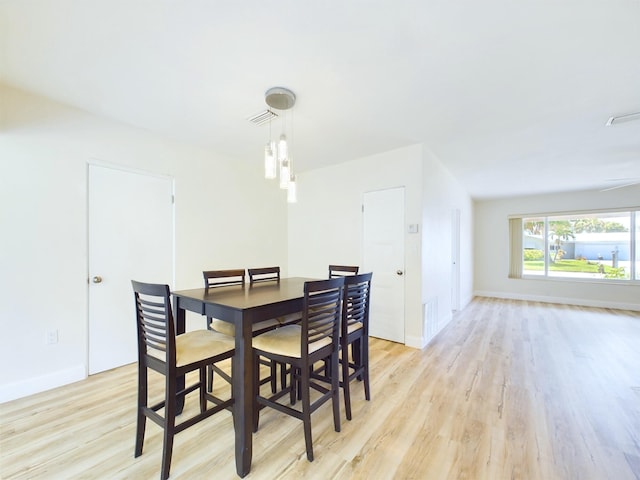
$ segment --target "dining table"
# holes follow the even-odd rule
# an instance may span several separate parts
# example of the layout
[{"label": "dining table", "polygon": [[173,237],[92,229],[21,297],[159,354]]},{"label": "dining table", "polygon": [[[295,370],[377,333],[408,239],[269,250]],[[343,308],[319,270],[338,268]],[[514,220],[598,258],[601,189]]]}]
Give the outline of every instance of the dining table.
[{"label": "dining table", "polygon": [[[263,282],[241,285],[173,291],[174,319],[177,334],[185,333],[186,311],[198,313],[206,317],[212,317],[235,324],[235,353],[232,365],[232,376],[234,403],[235,449],[236,471],[241,478],[250,472],[252,457],[253,405],[255,395],[253,377],[255,375],[252,348],[252,324],[265,320],[301,311],[304,297],[304,283],[316,279],[299,277],[290,277],[271,282]],[[184,379],[180,379],[178,387],[184,386]],[[178,411],[183,407],[179,404]]]}]

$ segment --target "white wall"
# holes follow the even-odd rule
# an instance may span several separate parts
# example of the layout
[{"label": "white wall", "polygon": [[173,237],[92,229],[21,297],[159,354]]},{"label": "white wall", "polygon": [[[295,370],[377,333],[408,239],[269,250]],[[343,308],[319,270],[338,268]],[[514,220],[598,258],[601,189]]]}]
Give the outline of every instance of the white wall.
[{"label": "white wall", "polygon": [[[87,183],[87,162],[97,161],[174,177],[176,194],[176,246],[175,289],[200,287],[202,269],[259,266],[277,264],[287,269],[287,220],[286,203],[278,190],[264,181],[260,168],[243,169],[238,163],[209,151],[166,140],[145,131],[103,119],[0,85],[0,222],[2,234],[0,238],[0,320],[2,328],[0,339],[0,364],[12,367],[0,369],[0,402],[84,378],[87,370]],[[59,344],[45,345],[46,331],[54,328],[59,330]],[[189,318],[189,325],[200,319]]]},{"label": "white wall", "polygon": [[459,309],[463,309],[472,299],[473,263],[473,203],[466,191],[434,155],[425,148],[423,172],[424,194],[422,201],[423,205],[422,272],[422,300],[425,312],[424,339],[428,342],[452,319],[452,216],[454,210],[460,210],[460,240],[458,264],[460,270],[459,281]]},{"label": "white wall", "polygon": [[[3,230],[0,239],[0,320],[3,333],[0,339],[0,362],[13,368],[0,370],[0,402],[85,378],[87,367],[87,163],[95,161],[174,177],[176,192],[176,254],[175,289],[199,287],[202,269],[280,265],[285,275],[326,276],[328,263],[362,264],[362,228],[361,205],[364,192],[404,185],[406,194],[406,224],[420,224],[420,234],[405,235],[406,266],[405,329],[407,345],[421,348],[429,340],[424,332],[423,303],[435,296],[438,300],[438,324],[440,329],[450,317],[450,262],[445,253],[450,246],[450,217],[452,208],[462,209],[461,307],[470,299],[472,262],[470,229],[471,213],[469,197],[434,157],[419,144],[299,175],[299,203],[287,207],[280,190],[263,180],[261,168],[242,168],[237,162],[200,148],[171,141],[148,132],[99,117],[0,85],[0,224]],[[59,344],[45,345],[46,331],[59,330]],[[200,319],[189,315],[187,328],[200,325]],[[434,253],[421,256],[422,250]]]},{"label": "white wall", "polygon": [[475,274],[474,287],[476,295],[537,300],[548,302],[640,310],[640,285],[603,283],[564,280],[524,279],[508,279],[509,248],[508,215],[523,215],[640,206],[640,187],[635,186],[603,192],[597,191],[587,191],[501,199],[476,202],[475,215]]},{"label": "white wall", "polygon": [[425,153],[422,145],[414,145],[298,175],[299,187],[298,203],[289,207],[289,265],[291,275],[326,277],[328,263],[363,265],[362,216],[361,208],[365,192],[405,186],[405,224],[419,224],[420,234],[405,234],[405,344],[421,349],[427,342],[423,326],[423,304],[426,298],[437,297],[441,306],[441,328],[450,318],[450,289],[451,267],[449,260],[441,257],[441,252],[423,258],[422,251],[438,242],[444,228],[449,236],[451,208],[461,208],[463,212],[463,256],[465,264],[462,274],[463,306],[470,298],[472,275],[471,242],[471,201],[465,192],[432,155]]}]

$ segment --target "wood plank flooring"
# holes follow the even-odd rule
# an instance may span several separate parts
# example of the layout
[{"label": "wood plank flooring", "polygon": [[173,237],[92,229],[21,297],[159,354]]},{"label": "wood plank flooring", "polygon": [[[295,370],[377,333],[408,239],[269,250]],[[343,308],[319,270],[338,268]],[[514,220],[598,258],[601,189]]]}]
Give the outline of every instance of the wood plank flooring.
[{"label": "wood plank flooring", "polygon": [[[591,479],[640,480],[640,313],[528,302],[477,298],[461,313],[422,351],[374,338],[371,343],[372,400],[366,403],[360,383],[353,386],[353,421],[343,420],[340,434],[333,431],[330,403],[324,405],[312,416],[315,462],[307,462],[301,422],[268,409],[261,413],[259,432],[254,435],[253,464],[248,479],[534,479]],[[149,421],[143,456],[133,459],[136,375],[134,364],[93,376],[84,381],[0,405],[0,477],[4,479],[158,479],[161,451],[160,429]],[[176,435],[171,473],[172,479],[236,479],[231,414],[224,412]],[[161,395],[162,383],[159,376],[152,394]],[[197,408],[197,397],[189,398],[187,409]],[[219,381],[217,389],[227,388]]]}]

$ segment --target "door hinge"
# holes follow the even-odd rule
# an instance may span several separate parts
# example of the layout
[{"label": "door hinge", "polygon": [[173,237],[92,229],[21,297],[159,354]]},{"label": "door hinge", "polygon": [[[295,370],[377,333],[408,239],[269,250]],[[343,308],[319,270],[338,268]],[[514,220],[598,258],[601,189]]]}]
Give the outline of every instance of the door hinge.
[{"label": "door hinge", "polygon": [[362,204],[361,207],[361,212],[364,213],[364,204]]}]

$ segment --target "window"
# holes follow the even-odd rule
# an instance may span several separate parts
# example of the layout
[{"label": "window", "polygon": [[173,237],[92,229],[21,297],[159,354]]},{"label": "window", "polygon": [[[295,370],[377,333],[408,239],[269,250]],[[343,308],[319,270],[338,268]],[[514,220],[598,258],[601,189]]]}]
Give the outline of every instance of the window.
[{"label": "window", "polygon": [[[629,211],[617,211],[524,217],[519,218],[518,228],[523,238],[519,247],[513,239],[515,235],[513,218],[510,223],[512,230],[510,277],[533,276],[537,277],[606,280],[619,281],[640,280],[640,209],[634,209]],[[521,275],[512,275],[520,267]]]}]

